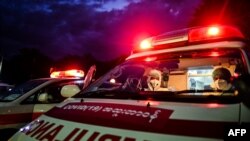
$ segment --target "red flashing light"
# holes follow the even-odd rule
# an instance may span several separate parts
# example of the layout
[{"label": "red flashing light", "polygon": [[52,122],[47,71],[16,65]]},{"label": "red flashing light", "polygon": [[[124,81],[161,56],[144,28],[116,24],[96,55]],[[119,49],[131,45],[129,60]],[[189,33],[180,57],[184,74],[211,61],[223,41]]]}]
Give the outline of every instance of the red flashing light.
[{"label": "red flashing light", "polygon": [[189,42],[202,41],[214,39],[232,38],[244,38],[243,34],[236,28],[229,26],[211,26],[209,27],[195,28],[190,30],[188,35],[189,41]]},{"label": "red flashing light", "polygon": [[140,44],[140,49],[146,50],[152,48],[153,48],[151,39],[147,39],[143,40]]},{"label": "red flashing light", "polygon": [[147,63],[148,62],[154,61],[158,58],[156,57],[148,57],[144,59]]},{"label": "red flashing light", "polygon": [[72,69],[74,70],[59,71],[55,71],[51,73],[50,77],[52,78],[56,78],[71,77],[84,77],[84,72],[81,70],[76,70]]},{"label": "red flashing light", "polygon": [[[245,39],[244,35],[236,28],[232,26],[221,26],[217,25],[219,26],[210,26],[193,28],[180,30],[167,33],[156,36],[149,38],[146,39],[141,42],[139,47],[136,47],[133,51],[133,53],[141,52],[146,51],[167,48],[173,48],[187,45],[187,42],[192,43],[197,43],[204,41],[208,41],[206,42],[213,41],[224,40],[241,39]],[[219,54],[214,53],[210,55],[213,56],[218,56]],[[151,59],[148,59],[144,61],[151,61]]]},{"label": "red flashing light", "polygon": [[220,32],[219,28],[217,27],[210,27],[208,30],[207,34],[209,35],[207,36],[215,36],[219,34]]},{"label": "red flashing light", "polygon": [[217,52],[214,51],[210,53],[210,56],[214,57],[218,57],[220,54],[221,53]]}]

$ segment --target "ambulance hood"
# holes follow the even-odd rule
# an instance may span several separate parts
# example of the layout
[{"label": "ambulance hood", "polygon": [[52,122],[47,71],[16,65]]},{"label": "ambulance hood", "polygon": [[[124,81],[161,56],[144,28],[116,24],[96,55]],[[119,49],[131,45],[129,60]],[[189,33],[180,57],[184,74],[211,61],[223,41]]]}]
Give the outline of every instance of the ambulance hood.
[{"label": "ambulance hood", "polygon": [[111,139],[132,141],[139,140],[164,140],[168,139],[177,140],[200,140],[204,139],[209,140],[217,139],[222,139],[223,133],[220,132],[225,122],[190,120],[175,119],[171,117],[175,111],[170,108],[161,108],[158,106],[150,106],[146,101],[140,102],[131,100],[131,101],[122,102],[121,100],[110,100],[110,102],[101,99],[97,100],[83,100],[79,99],[74,102],[62,103],[40,117],[36,120],[24,127],[17,133],[13,136],[11,140],[17,140],[21,138],[27,141],[30,140],[42,140],[46,139],[51,140],[89,140],[97,138],[101,140]]}]

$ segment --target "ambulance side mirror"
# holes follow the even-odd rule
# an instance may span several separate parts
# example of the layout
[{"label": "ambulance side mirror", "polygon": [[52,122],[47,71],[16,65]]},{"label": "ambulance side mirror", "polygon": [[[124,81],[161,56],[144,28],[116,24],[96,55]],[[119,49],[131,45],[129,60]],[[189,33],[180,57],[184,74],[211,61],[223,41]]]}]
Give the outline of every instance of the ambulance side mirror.
[{"label": "ambulance side mirror", "polygon": [[243,99],[243,103],[250,108],[250,75],[248,74],[244,74],[246,75],[243,75],[239,77],[233,81],[233,84],[236,90],[238,90],[239,94],[242,98]]},{"label": "ambulance side mirror", "polygon": [[72,85],[74,84],[70,85],[67,85],[63,86],[60,92],[63,97],[68,98],[73,96],[79,92],[80,92],[80,89],[78,85]]}]

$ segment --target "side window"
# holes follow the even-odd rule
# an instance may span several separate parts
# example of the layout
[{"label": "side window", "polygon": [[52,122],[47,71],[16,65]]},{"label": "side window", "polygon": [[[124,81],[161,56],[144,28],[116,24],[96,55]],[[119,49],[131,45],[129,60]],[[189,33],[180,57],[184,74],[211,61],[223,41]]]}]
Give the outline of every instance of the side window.
[{"label": "side window", "polygon": [[[45,88],[44,93],[41,93],[38,97],[38,100],[39,102],[47,104],[48,103],[58,103],[64,100],[65,98],[61,96],[60,90],[61,92],[62,85],[55,85]],[[40,95],[44,95],[44,99],[42,100],[39,99],[40,97]]]},{"label": "side window", "polygon": [[55,103],[59,103],[66,99],[66,97],[63,97],[61,93],[61,88],[62,90],[63,86],[72,84],[77,85],[81,88],[83,87],[83,81],[79,81],[73,80],[75,81],[63,81],[51,84],[45,87],[44,87],[26,99],[21,103],[24,104],[44,104]]},{"label": "side window", "polygon": [[27,98],[23,101],[22,100],[21,104],[40,104],[44,102],[40,102],[38,99],[40,95],[45,93],[46,88],[43,88],[39,90]]},{"label": "side window", "polygon": [[32,95],[22,102],[21,104],[35,104],[36,102],[36,100],[35,100],[37,96],[35,93],[34,95]]}]

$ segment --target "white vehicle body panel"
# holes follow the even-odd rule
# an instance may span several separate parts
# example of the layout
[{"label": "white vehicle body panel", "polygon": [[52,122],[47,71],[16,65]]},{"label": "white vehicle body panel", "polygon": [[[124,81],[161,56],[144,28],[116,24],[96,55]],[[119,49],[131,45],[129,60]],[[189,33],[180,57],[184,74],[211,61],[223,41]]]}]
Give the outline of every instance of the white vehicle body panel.
[{"label": "white vehicle body panel", "polygon": [[[47,103],[49,104],[43,103],[21,103],[31,96],[37,93],[41,90],[51,85],[52,84],[59,82],[62,80],[68,80],[67,78],[65,79],[55,79],[45,78],[49,80],[37,86],[21,96],[16,99],[12,101],[6,102],[0,102],[0,130],[11,129],[13,128],[18,129],[29,122],[36,118],[53,107],[58,103]],[[43,80],[44,78],[40,79],[36,79],[39,81],[39,80]]]},{"label": "white vehicle body panel", "polygon": [[[57,106],[55,106],[61,110],[54,112],[59,112],[66,117],[62,119],[49,116],[46,114],[21,129],[18,136],[11,139],[16,140],[22,140],[22,138],[33,140],[40,140],[49,138],[54,140],[77,139],[84,141],[89,139],[100,140],[105,137],[110,139],[121,140],[131,139],[132,140],[171,140],[169,139],[178,140],[221,140],[215,137],[213,138],[203,137],[207,134],[203,132],[212,132],[217,133],[216,129],[210,131],[212,126],[208,124],[214,125],[227,122],[232,123],[237,123],[239,119],[238,112],[239,114],[239,104],[221,105],[211,106],[211,104],[191,104],[171,102],[158,102],[157,105],[152,104],[149,108],[156,108],[148,115],[139,110],[134,114],[125,113],[125,110],[137,111],[134,109],[130,109],[129,105],[142,108],[142,107],[146,108],[149,101],[139,101],[131,100],[127,101],[107,99],[84,99],[85,102],[79,103],[80,99],[77,99],[72,102],[66,102]],[[84,123],[84,120],[94,118],[96,113],[103,114],[102,112],[108,112],[109,119],[106,122],[110,122],[114,121],[115,123],[120,120],[120,124],[127,121],[123,117],[130,119],[141,118],[137,120],[141,122],[137,130],[130,122],[131,129],[119,127],[110,128],[117,125],[108,126],[110,127],[99,126],[96,124],[90,124]],[[145,128],[150,128],[150,125],[154,123],[158,119],[162,119],[164,116],[164,121],[157,121],[164,126],[168,126],[165,121],[171,120],[171,127],[176,124],[178,130],[187,130],[194,124],[199,124],[192,127],[196,131],[192,131],[191,136],[183,132],[183,135],[175,135],[176,130],[170,131],[174,133],[166,134],[149,131],[143,131],[142,123],[145,124]],[[121,105],[126,104],[127,109],[118,108],[114,108],[109,111],[105,108],[112,108],[103,106],[106,104],[116,104]],[[43,121],[43,126],[39,129],[35,123],[39,121]],[[200,129],[204,135],[198,136],[192,136]],[[172,113],[168,116],[164,115],[163,110],[172,111]],[[83,118],[83,114],[85,117],[80,123],[78,118]],[[105,120],[99,122],[100,123],[105,125]],[[206,129],[202,126],[206,126],[211,128]],[[159,128],[154,125],[151,128]],[[71,103],[71,107],[66,106]],[[84,131],[84,136],[80,133]],[[72,118],[74,115],[79,117]],[[47,130],[39,130],[43,128]],[[182,133],[182,131],[178,131],[176,132]],[[56,133],[51,137],[52,133]],[[70,112],[72,115],[68,115]]]}]

